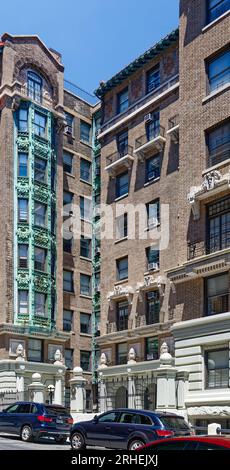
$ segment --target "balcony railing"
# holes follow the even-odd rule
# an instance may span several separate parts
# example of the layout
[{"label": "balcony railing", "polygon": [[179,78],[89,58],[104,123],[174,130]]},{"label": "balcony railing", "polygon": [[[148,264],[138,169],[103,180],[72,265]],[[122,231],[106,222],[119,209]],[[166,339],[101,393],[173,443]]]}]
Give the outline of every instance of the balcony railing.
[{"label": "balcony railing", "polygon": [[229,248],[229,244],[230,230],[229,230],[224,233],[222,237],[218,234],[219,235],[210,235],[207,241],[201,240],[196,241],[188,243],[188,260],[191,260],[203,255],[212,253]]},{"label": "balcony railing", "polygon": [[112,154],[106,158],[106,165],[107,167],[122,159],[127,156],[133,156],[133,147],[129,145],[128,144],[125,148],[120,151],[117,151]]},{"label": "balcony railing", "polygon": [[230,159],[230,137],[228,137],[228,141],[229,140],[227,143],[220,146],[216,149],[214,151],[210,151],[208,158],[208,167],[210,167],[218,164],[228,159]]},{"label": "balcony railing", "polygon": [[135,140],[135,152],[142,151],[145,149],[148,150],[152,148],[153,146],[161,149],[162,145],[166,142],[165,135],[165,128],[162,126],[158,126],[153,130],[149,133],[146,133]]}]

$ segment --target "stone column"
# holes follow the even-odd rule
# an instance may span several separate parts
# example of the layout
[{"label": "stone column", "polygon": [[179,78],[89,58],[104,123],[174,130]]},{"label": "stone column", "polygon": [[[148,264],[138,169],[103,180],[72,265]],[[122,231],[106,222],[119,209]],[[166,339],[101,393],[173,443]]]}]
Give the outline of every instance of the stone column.
[{"label": "stone column", "polygon": [[168,347],[166,343],[163,343],[161,347],[160,363],[160,367],[156,370],[157,386],[157,410],[163,410],[168,411],[176,410],[176,375],[177,371],[173,366],[172,368],[173,359],[171,355],[168,351]]},{"label": "stone column", "polygon": [[54,398],[53,402],[56,404],[62,405],[62,390],[63,376],[64,370],[60,368],[57,372],[55,378],[55,383]]},{"label": "stone column", "polygon": [[45,386],[41,381],[41,375],[38,373],[34,373],[32,376],[32,382],[28,387],[29,391],[30,399],[34,402],[44,403],[44,392]]},{"label": "stone column", "polygon": [[75,367],[73,370],[73,378],[69,380],[71,392],[71,414],[78,413],[84,413],[85,411],[85,386],[86,380],[83,376],[83,371],[81,367]]},{"label": "stone column", "polygon": [[106,397],[107,393],[106,386],[103,376],[103,372],[101,370],[99,373],[99,412],[102,413],[107,411],[107,402]]},{"label": "stone column", "polygon": [[24,401],[24,390],[25,392],[24,385],[25,366],[25,364],[20,364],[19,368],[17,369],[16,370],[16,386],[17,400],[22,401]]},{"label": "stone column", "polygon": [[189,372],[187,371],[178,371],[176,375],[177,385],[177,408],[180,409],[186,409],[185,402],[185,398],[188,388],[188,382]]},{"label": "stone column", "polygon": [[128,408],[136,408],[136,398],[135,387],[135,383],[134,378],[132,374],[132,369],[130,368],[127,369],[128,375]]}]

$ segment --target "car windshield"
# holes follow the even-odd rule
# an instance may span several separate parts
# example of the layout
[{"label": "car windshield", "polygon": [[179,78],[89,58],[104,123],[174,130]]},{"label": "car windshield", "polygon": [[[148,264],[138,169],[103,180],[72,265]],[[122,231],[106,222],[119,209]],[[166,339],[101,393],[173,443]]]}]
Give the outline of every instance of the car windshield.
[{"label": "car windshield", "polygon": [[46,404],[45,409],[48,414],[57,415],[63,415],[61,416],[65,415],[69,416],[69,414],[65,408],[53,406],[51,405],[47,405]]},{"label": "car windshield", "polygon": [[161,422],[162,422],[166,429],[179,430],[187,430],[189,429],[189,425],[187,424],[183,418],[177,417],[164,416],[160,417]]}]

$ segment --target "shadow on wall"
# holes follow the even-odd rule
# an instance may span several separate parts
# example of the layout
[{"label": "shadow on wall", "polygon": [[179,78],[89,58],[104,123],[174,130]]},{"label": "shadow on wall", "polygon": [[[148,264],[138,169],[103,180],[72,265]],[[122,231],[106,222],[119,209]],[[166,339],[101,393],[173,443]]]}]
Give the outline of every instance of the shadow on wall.
[{"label": "shadow on wall", "polygon": [[180,12],[179,10],[180,18],[180,27],[181,31],[183,31],[181,27],[185,21],[186,23],[184,37],[183,45],[184,47],[189,44],[201,34],[201,29],[205,26],[206,22],[206,1],[194,0],[180,0]]}]

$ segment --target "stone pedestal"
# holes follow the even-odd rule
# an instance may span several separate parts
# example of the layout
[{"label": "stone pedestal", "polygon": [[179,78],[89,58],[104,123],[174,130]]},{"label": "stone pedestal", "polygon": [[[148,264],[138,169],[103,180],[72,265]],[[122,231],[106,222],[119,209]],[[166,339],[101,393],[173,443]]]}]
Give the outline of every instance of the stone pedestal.
[{"label": "stone pedestal", "polygon": [[53,402],[56,404],[62,405],[62,388],[64,370],[63,369],[59,369],[55,377],[55,383],[54,398]]},{"label": "stone pedestal", "polygon": [[75,367],[73,370],[73,378],[69,380],[70,385],[71,395],[71,414],[78,413],[84,413],[85,411],[85,403],[86,399],[85,388],[86,379],[83,376],[83,371],[81,367]]},{"label": "stone pedestal", "polygon": [[34,373],[32,376],[32,383],[28,386],[30,398],[33,402],[44,403],[44,391],[45,387],[43,383],[42,385],[41,379],[41,375],[38,373]]},{"label": "stone pedestal", "polygon": [[132,372],[131,368],[127,370],[128,374],[128,408],[136,408],[136,403],[135,397],[136,399],[135,383],[133,375],[132,377]]},{"label": "stone pedestal", "polygon": [[169,367],[165,366],[167,367],[162,367],[158,368],[156,372],[157,382],[157,409],[159,410],[172,411],[176,409],[176,375],[177,371],[173,367]]},{"label": "stone pedestal", "polygon": [[23,364],[20,364],[18,369],[16,369],[16,388],[17,400],[24,401],[24,392],[25,390],[24,385],[25,379],[24,381],[25,371],[25,364],[21,363]]},{"label": "stone pedestal", "polygon": [[185,397],[187,393],[188,389],[188,384],[189,372],[187,371],[178,371],[176,375],[177,385],[177,408],[182,410],[183,408],[184,410],[186,409],[185,402]]}]

